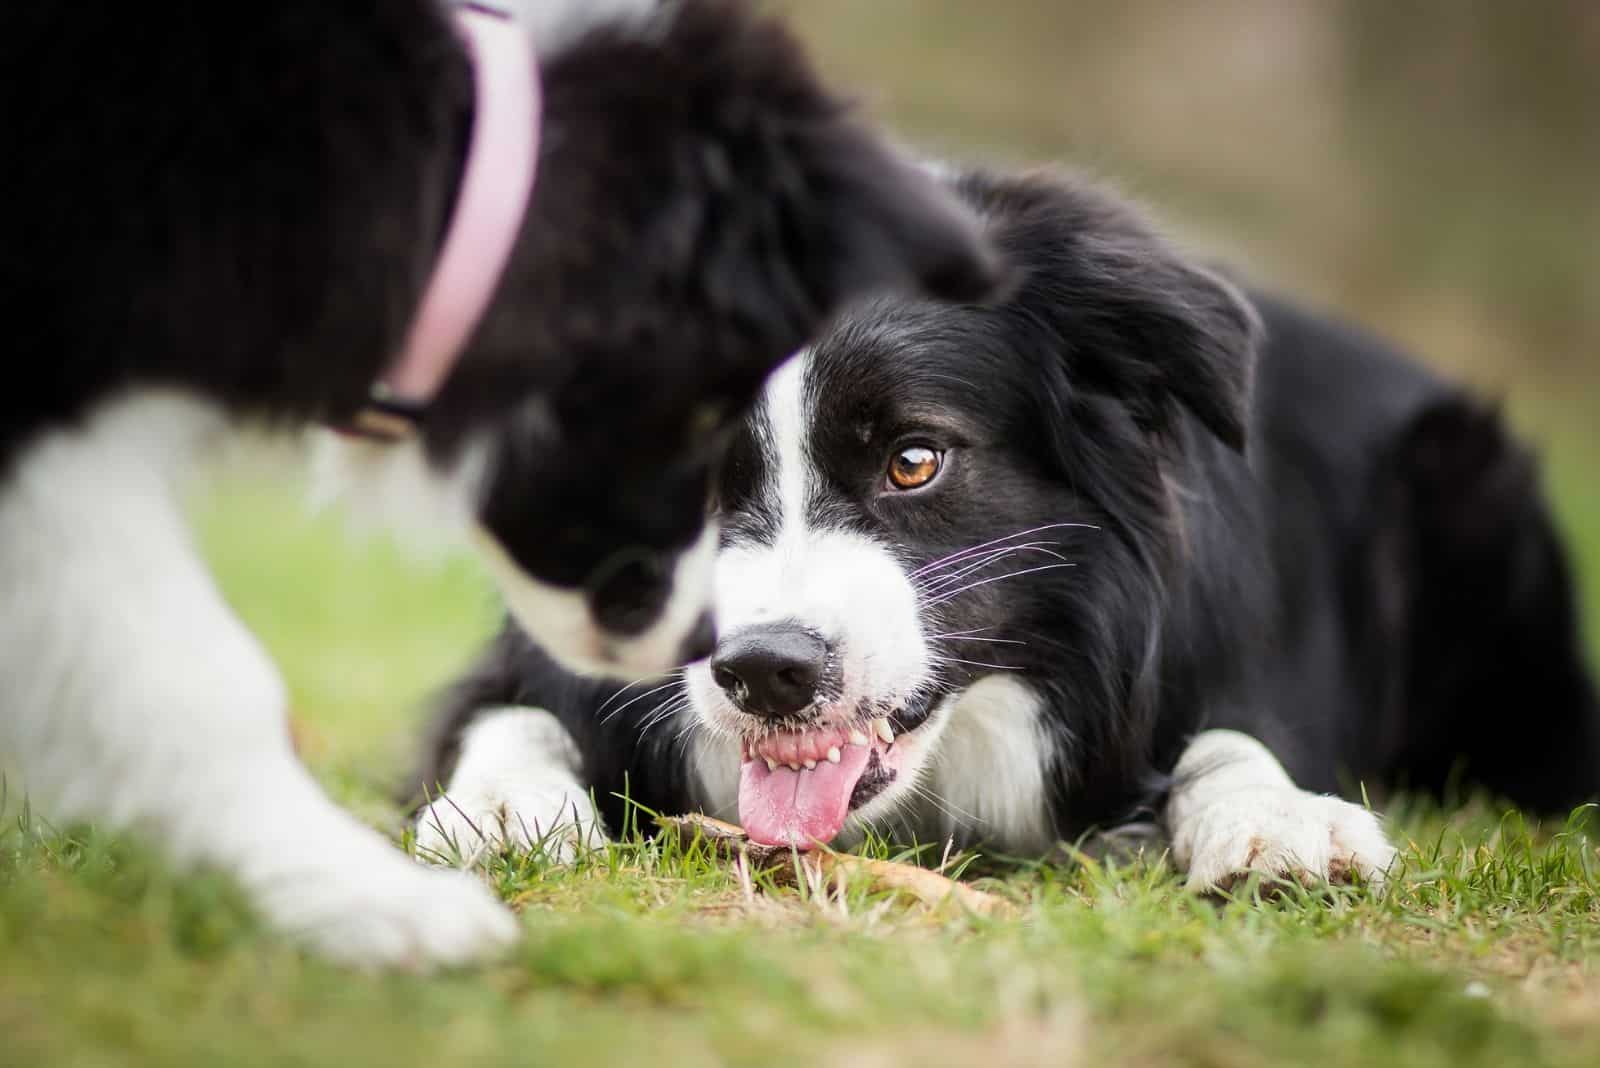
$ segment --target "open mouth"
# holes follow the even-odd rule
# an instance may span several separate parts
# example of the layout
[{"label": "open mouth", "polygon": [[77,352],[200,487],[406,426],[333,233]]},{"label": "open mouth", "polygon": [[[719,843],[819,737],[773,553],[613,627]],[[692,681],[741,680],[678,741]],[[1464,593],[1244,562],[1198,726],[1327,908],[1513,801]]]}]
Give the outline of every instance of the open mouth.
[{"label": "open mouth", "polygon": [[922,725],[928,718],[932,700],[925,699],[876,715],[864,715],[861,709],[848,725],[764,734],[743,744],[739,795],[740,823],[756,843],[809,849],[837,838],[851,812],[863,807],[897,779],[899,772],[898,740]]}]

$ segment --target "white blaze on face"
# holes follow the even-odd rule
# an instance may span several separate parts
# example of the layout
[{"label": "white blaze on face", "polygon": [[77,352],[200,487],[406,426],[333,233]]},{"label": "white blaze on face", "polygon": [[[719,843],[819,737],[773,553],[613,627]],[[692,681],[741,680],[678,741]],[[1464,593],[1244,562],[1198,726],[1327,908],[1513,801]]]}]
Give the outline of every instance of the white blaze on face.
[{"label": "white blaze on face", "polygon": [[[927,646],[922,634],[915,591],[906,570],[887,546],[857,532],[816,527],[806,516],[818,477],[808,451],[810,419],[805,383],[809,360],[804,352],[781,367],[767,386],[765,410],[770,437],[764,443],[767,478],[764,504],[778,516],[776,536],[771,543],[734,544],[717,558],[714,576],[714,603],[719,632],[725,637],[757,624],[792,620],[822,636],[838,659],[843,692],[836,706],[842,722],[862,700],[892,701],[910,696],[927,680],[930,666]],[[689,672],[690,688],[701,715],[723,729],[748,730],[748,718],[736,712],[713,681],[707,665],[698,665]]]},{"label": "white blaze on face", "polygon": [[[765,484],[759,504],[776,518],[772,542],[736,544],[724,550],[716,562],[714,603],[720,632],[726,639],[761,623],[795,622],[824,638],[832,658],[827,706],[819,710],[815,731],[776,744],[814,752],[811,760],[775,767],[749,749],[738,788],[741,821],[756,840],[803,846],[836,838],[844,824],[855,785],[873,768],[887,768],[905,788],[917,771],[905,762],[911,753],[919,766],[926,751],[878,737],[851,746],[848,740],[864,702],[882,708],[913,697],[929,680],[931,662],[921,626],[915,589],[905,568],[887,546],[858,532],[818,527],[807,512],[820,481],[808,444],[812,418],[805,386],[809,360],[803,353],[776,372],[766,392]],[[764,725],[736,708],[713,680],[708,663],[690,668],[687,681],[697,716],[717,734],[750,738]]]}]

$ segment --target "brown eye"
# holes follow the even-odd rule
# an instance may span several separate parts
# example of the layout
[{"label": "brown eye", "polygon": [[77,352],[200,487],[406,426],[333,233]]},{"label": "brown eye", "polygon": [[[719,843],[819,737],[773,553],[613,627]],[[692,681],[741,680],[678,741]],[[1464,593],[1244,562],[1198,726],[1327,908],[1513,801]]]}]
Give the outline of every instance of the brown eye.
[{"label": "brown eye", "polygon": [[902,490],[912,490],[927,485],[939,473],[943,458],[942,453],[926,446],[911,446],[900,451],[891,461],[888,471],[888,479],[892,487]]}]

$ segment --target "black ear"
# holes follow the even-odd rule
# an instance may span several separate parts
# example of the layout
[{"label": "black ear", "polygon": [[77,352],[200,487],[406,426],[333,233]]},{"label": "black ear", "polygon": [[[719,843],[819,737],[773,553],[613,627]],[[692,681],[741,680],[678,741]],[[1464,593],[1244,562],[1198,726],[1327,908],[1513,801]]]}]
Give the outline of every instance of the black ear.
[{"label": "black ear", "polygon": [[712,204],[702,224],[701,262],[711,275],[707,287],[751,300],[753,289],[780,296],[807,335],[845,303],[883,290],[898,289],[955,301],[980,301],[994,293],[1005,274],[976,214],[928,169],[914,164],[820,80],[803,49],[781,22],[740,0],[678,0],[653,47],[682,59],[680,78],[694,81],[689,108],[695,122],[677,144],[678,173],[697,173],[694,183],[712,191]]},{"label": "black ear", "polygon": [[1003,263],[984,235],[980,219],[932,170],[912,163],[853,118],[840,113],[832,122],[814,127],[789,145],[790,163],[806,180],[786,193],[784,209],[789,218],[790,252],[818,304],[829,309],[864,293],[893,288],[958,302],[981,302],[998,294],[1008,277]]},{"label": "black ear", "polygon": [[1255,366],[1262,326],[1254,307],[1236,287],[1210,271],[1179,259],[1163,248],[1169,258],[1151,263],[1149,289],[1129,312],[1131,329],[1139,332],[1135,341],[1156,367],[1161,385],[1224,443],[1239,452],[1246,446]]},{"label": "black ear", "polygon": [[1002,178],[978,173],[962,179],[961,188],[989,219],[996,242],[1026,276],[1011,305],[1036,324],[1049,324],[1067,361],[1069,378],[1081,386],[1118,397],[1141,425],[1158,432],[1171,431],[1181,405],[1227,446],[1242,451],[1246,443],[1255,363],[1261,335],[1261,323],[1252,305],[1235,286],[1182,254],[1153,232],[1140,215],[1121,200],[1081,182],[1048,175]]}]

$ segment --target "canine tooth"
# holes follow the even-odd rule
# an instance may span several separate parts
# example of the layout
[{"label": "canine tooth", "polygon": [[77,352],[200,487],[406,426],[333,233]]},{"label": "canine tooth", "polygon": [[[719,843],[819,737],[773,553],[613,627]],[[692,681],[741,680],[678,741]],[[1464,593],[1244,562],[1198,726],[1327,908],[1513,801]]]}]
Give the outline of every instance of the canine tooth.
[{"label": "canine tooth", "polygon": [[776,760],[766,756],[765,761],[768,768],[769,772],[775,771],[778,766]]},{"label": "canine tooth", "polygon": [[851,728],[849,735],[849,743],[854,746],[865,747],[868,743],[868,736],[858,728]]},{"label": "canine tooth", "polygon": [[807,759],[803,762],[804,766],[807,770],[813,770],[816,768],[817,764],[816,760],[812,759]]},{"label": "canine tooth", "polygon": [[873,721],[873,727],[876,734],[885,744],[892,744],[894,740],[894,734],[888,723],[887,719],[883,718],[878,718]]},{"label": "canine tooth", "polygon": [[793,762],[789,762],[787,766],[793,771],[800,771],[800,764]]},{"label": "canine tooth", "polygon": [[841,754],[839,748],[835,746],[827,749],[826,757],[829,762],[836,764],[840,762],[841,758]]}]

